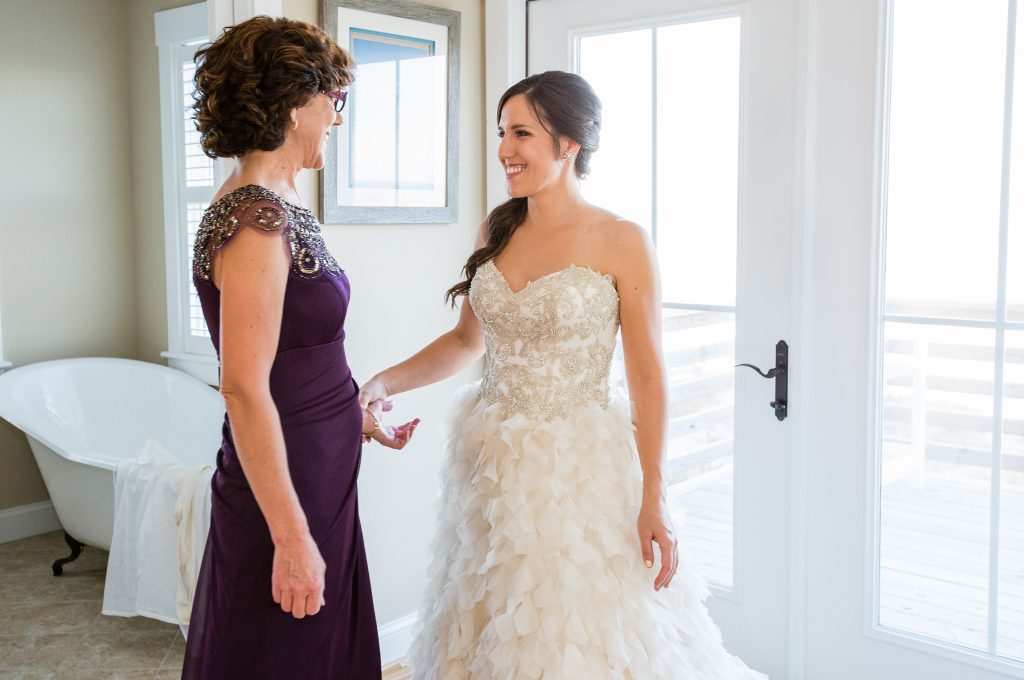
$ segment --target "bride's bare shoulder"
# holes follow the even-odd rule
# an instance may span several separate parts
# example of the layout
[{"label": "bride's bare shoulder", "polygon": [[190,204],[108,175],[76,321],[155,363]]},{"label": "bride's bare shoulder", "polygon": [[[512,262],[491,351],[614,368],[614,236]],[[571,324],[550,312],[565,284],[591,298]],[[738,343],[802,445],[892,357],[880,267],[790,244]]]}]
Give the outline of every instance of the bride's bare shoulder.
[{"label": "bride's bare shoulder", "polygon": [[600,213],[595,221],[594,231],[603,250],[609,253],[626,254],[639,251],[643,252],[652,246],[649,232],[641,225],[610,212],[599,208]]}]

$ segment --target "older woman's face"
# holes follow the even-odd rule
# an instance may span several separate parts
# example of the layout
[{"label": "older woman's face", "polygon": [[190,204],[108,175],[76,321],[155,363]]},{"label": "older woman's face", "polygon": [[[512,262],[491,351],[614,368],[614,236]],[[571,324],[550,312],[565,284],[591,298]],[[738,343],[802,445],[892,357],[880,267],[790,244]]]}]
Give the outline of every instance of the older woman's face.
[{"label": "older woman's face", "polygon": [[303,154],[303,167],[311,169],[322,169],[325,163],[325,147],[331,132],[332,127],[339,126],[343,123],[343,118],[341,113],[335,111],[335,104],[326,93],[318,93],[303,107],[298,110],[298,128],[290,133],[298,144]]}]

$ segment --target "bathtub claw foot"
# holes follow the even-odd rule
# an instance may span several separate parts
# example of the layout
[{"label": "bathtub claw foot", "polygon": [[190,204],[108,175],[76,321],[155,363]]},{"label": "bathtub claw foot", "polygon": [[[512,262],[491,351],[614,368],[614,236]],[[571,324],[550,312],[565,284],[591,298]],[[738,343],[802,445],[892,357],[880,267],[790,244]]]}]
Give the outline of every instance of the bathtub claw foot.
[{"label": "bathtub claw foot", "polygon": [[78,541],[65,531],[65,540],[72,552],[68,557],[59,559],[53,563],[52,568],[54,576],[60,576],[63,572],[63,565],[73,561],[77,559],[85,548],[85,545]]}]

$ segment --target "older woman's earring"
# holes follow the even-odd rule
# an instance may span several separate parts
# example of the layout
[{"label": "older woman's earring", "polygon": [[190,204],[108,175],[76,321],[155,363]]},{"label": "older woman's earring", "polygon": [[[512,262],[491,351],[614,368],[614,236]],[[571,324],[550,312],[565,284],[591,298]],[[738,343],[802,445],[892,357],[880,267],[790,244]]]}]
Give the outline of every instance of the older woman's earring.
[{"label": "older woman's earring", "polygon": [[568,150],[568,151],[563,152],[562,157],[565,160],[574,161],[576,155],[575,151]]}]

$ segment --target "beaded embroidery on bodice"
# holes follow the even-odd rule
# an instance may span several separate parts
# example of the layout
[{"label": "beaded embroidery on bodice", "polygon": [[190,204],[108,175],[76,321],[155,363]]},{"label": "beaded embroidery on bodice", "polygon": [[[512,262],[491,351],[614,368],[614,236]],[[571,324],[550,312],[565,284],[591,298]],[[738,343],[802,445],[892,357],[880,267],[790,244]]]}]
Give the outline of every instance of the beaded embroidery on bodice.
[{"label": "beaded embroidery on bodice", "polygon": [[469,298],[483,331],[486,347],[485,369],[480,394],[482,399],[503,406],[507,416],[517,413],[545,416],[562,416],[592,401],[606,407],[608,400],[608,380],[619,322],[619,297],[612,279],[591,269],[573,265],[531,282],[522,290],[513,292],[492,260],[479,267],[472,281]]}]

